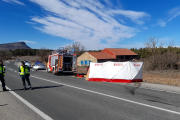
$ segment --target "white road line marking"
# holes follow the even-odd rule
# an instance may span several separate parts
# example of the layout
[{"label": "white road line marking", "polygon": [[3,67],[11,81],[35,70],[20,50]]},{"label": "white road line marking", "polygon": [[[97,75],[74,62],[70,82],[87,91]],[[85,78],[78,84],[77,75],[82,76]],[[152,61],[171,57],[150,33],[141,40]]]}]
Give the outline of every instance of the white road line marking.
[{"label": "white road line marking", "polygon": [[106,94],[94,91],[93,91],[86,89],[73,86],[66,84],[56,82],[49,80],[34,76],[30,76],[32,77],[46,81],[54,83],[59,84],[70,87],[77,89],[82,90],[93,93],[105,96],[117,99],[128,102],[140,105],[152,108],[157,109],[159,110],[168,112],[180,115],[180,112],[170,110],[158,107],[149,105],[142,103],[137,102],[122,98],[114,96],[113,96]]},{"label": "white road line marking", "polygon": [[[13,91],[12,91],[8,91],[12,94],[22,102],[30,108],[36,113],[42,117],[43,119],[48,120],[53,120],[53,119],[41,111],[30,103],[17,94]],[[6,86],[6,88],[8,88],[10,90],[11,90],[11,89]],[[0,82],[0,84],[1,84],[1,83]]]},{"label": "white road line marking", "polygon": [[[167,91],[166,90],[154,89],[153,88],[140,87],[140,88],[147,89],[147,90],[155,90],[155,91],[161,91],[162,93],[164,91],[169,93],[180,94],[180,93],[177,92]],[[111,83],[111,82],[106,82],[111,84],[119,84],[119,85],[123,85],[118,83]],[[14,71],[14,72],[17,72],[17,71]],[[34,70],[31,70],[34,71]],[[10,68],[9,68],[10,69]],[[13,70],[12,70],[13,71]],[[133,87],[133,86],[132,87]]]},{"label": "white road line marking", "polygon": [[[53,119],[41,111],[30,103],[17,94],[13,91],[12,91],[8,91],[12,94],[26,105],[30,108],[36,113],[42,117],[43,119],[48,120],[53,120]],[[7,89],[12,90],[10,88],[6,86],[6,88],[9,88]],[[18,72],[16,71],[15,71],[13,72]],[[9,67],[9,69],[10,69],[10,68]],[[1,84],[1,83],[0,82],[0,84]]]},{"label": "white road line marking", "polygon": [[54,83],[59,84],[73,88],[89,92],[105,96],[113,98],[124,101],[136,104],[143,106],[145,106],[151,108],[157,109],[163,111],[176,114],[180,115],[180,112],[170,110],[154,106],[153,106],[146,104],[137,102],[122,98],[106,94],[90,90],[74,86],[72,86],[70,85],[57,82],[56,82],[49,80],[34,76],[30,76],[32,77],[46,81]]}]

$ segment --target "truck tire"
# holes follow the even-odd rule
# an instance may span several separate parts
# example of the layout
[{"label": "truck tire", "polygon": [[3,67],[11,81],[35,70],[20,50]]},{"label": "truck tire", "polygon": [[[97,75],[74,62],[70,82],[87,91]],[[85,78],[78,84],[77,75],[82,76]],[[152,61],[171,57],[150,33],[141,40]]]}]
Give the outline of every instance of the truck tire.
[{"label": "truck tire", "polygon": [[53,74],[56,75],[55,70],[53,67]]},{"label": "truck tire", "polygon": [[47,73],[49,73],[49,68],[47,66]]}]

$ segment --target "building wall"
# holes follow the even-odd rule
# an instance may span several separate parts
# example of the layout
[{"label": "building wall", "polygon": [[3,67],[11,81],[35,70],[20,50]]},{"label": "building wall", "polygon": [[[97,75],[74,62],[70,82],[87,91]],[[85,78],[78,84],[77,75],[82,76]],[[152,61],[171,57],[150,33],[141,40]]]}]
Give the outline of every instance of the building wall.
[{"label": "building wall", "polygon": [[132,55],[128,55],[126,56],[116,56],[116,59],[98,59],[97,63],[98,62],[105,62],[109,61],[114,62],[121,62],[132,61],[133,59],[137,59],[138,56]]},{"label": "building wall", "polygon": [[89,66],[89,63],[92,62],[105,62],[110,61],[115,62],[119,62],[132,61],[132,59],[139,57],[135,55],[120,56],[116,56],[116,59],[101,59],[97,60],[96,58],[92,56],[87,52],[85,52],[85,53],[78,57],[77,60],[77,66]]},{"label": "building wall", "polygon": [[[89,62],[97,62],[97,59],[89,54],[90,53],[86,52],[85,53],[78,57],[77,60],[77,66],[88,66],[89,64]],[[82,63],[83,63],[83,64],[82,65]]]},{"label": "building wall", "polygon": [[117,62],[132,61],[133,59],[137,59],[138,57],[138,55],[130,55],[118,56],[117,54],[116,59]]}]

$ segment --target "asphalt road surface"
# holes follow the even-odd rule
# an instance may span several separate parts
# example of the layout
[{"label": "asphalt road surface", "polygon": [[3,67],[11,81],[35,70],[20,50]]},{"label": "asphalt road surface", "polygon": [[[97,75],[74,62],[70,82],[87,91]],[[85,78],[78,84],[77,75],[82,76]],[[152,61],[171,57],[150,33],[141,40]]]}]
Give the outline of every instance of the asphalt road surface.
[{"label": "asphalt road surface", "polygon": [[[179,94],[164,92],[153,90],[149,90],[132,86],[116,84],[108,83],[92,82],[86,81],[82,78],[76,78],[71,75],[53,75],[53,74],[40,71],[31,71],[31,75],[30,79],[34,90],[28,90],[26,91],[22,90],[23,86],[18,71],[18,67],[14,66],[14,62],[8,62],[10,63],[5,63],[6,67],[6,75],[5,77],[6,81],[6,85],[14,92],[25,100],[51,118],[57,120],[180,120],[180,96]],[[36,113],[39,114],[39,112]]]}]

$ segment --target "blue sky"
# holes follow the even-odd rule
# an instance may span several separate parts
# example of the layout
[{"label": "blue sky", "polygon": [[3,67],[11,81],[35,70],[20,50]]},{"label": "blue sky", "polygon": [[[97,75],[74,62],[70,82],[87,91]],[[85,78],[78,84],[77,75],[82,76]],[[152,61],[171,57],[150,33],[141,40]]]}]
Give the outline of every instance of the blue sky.
[{"label": "blue sky", "polygon": [[180,46],[180,0],[108,0],[0,0],[0,44],[5,43],[24,41],[32,48],[37,49],[44,47],[51,49],[55,49],[71,44],[76,41],[80,42],[85,46],[87,50],[101,49],[108,48],[136,48],[145,47],[143,42],[151,37],[156,37],[164,41],[164,47],[168,46],[169,41],[174,40],[174,46]]}]

